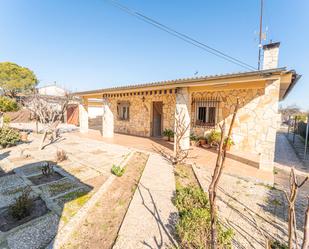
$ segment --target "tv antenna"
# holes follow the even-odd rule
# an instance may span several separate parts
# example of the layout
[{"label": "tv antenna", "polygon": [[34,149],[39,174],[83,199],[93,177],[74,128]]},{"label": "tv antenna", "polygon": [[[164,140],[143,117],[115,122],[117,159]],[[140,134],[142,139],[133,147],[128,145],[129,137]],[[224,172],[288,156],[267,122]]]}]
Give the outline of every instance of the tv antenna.
[{"label": "tv antenna", "polygon": [[262,47],[262,40],[266,40],[266,36],[267,30],[268,32],[268,27],[266,27],[266,31],[264,34],[263,31],[263,14],[264,4],[264,0],[261,0],[260,13],[260,19],[259,36],[259,42],[258,49],[259,47],[258,56],[258,70],[262,69],[261,68],[261,63]]}]

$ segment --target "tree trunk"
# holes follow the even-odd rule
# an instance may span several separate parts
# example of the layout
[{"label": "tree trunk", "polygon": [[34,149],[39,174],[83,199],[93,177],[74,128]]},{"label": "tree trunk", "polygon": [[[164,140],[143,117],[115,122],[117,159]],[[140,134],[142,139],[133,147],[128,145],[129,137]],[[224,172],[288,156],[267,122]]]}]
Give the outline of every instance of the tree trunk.
[{"label": "tree trunk", "polygon": [[46,138],[47,134],[47,131],[44,131],[44,134],[43,134],[39,149],[40,150],[44,149],[43,148],[44,142]]},{"label": "tree trunk", "polygon": [[289,206],[288,217],[288,245],[289,249],[293,249],[293,227],[294,229],[293,224],[294,224],[293,217],[294,217],[293,213],[293,209],[290,207]]},{"label": "tree trunk", "polygon": [[308,200],[308,204],[307,209],[305,215],[304,233],[303,243],[302,245],[302,249],[308,249],[309,247],[309,198]]},{"label": "tree trunk", "polygon": [[[212,249],[216,249],[218,247],[217,242],[217,235],[216,218],[216,199],[215,197],[216,193],[213,186],[210,186],[209,189],[209,196],[210,206],[211,224],[211,247]],[[208,247],[206,244],[206,248]]]}]

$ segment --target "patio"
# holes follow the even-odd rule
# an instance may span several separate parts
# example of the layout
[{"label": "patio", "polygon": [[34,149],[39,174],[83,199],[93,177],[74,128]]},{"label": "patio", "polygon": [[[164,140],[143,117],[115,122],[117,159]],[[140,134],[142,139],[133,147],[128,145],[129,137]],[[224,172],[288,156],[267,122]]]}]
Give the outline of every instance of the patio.
[{"label": "patio", "polygon": [[[145,137],[132,136],[130,135],[115,133],[113,138],[103,138],[99,130],[89,129],[88,133],[74,133],[78,136],[82,138],[87,138],[112,144],[121,145],[130,148],[139,150],[143,150],[151,152],[155,152],[153,145],[158,146],[163,146],[166,150],[173,151],[173,142],[168,142],[161,138]],[[249,179],[255,181],[261,181],[272,184],[274,182],[274,178],[272,172],[266,171],[261,170],[254,166],[254,165],[258,164],[258,158],[254,156],[249,154],[245,155],[234,152],[229,152],[226,161],[225,173],[237,176],[245,179]],[[190,156],[195,158],[191,158],[187,161],[190,163],[194,163],[199,166],[206,167],[212,170],[215,165],[217,155],[216,151],[212,149],[208,149],[200,147],[191,146]]]}]

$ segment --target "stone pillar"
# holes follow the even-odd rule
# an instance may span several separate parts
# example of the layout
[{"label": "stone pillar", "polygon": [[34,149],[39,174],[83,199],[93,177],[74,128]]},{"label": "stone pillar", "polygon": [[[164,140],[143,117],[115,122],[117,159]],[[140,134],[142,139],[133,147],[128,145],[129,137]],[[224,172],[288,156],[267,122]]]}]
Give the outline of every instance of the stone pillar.
[{"label": "stone pillar", "polygon": [[[176,147],[176,138],[179,133],[180,130],[184,130],[187,127],[186,131],[180,142],[180,148],[184,150],[186,150],[190,148],[190,117],[191,111],[190,94],[188,90],[188,88],[177,88],[176,98],[175,119],[175,129],[174,148],[175,151]],[[181,127],[177,129],[177,122],[179,122]]]},{"label": "stone pillar", "polygon": [[265,95],[264,95],[261,103],[264,104],[264,112],[261,117],[262,134],[260,134],[261,139],[260,148],[260,169],[268,171],[273,171],[274,165],[274,161],[276,141],[276,133],[279,127],[280,121],[279,122],[280,115],[278,112],[278,107],[280,88],[280,80],[275,80],[277,81],[267,83],[265,90]]},{"label": "stone pillar", "polygon": [[83,103],[81,104],[79,104],[79,117],[80,131],[81,133],[85,133],[88,132],[88,101],[85,99],[83,99]]},{"label": "stone pillar", "polygon": [[114,116],[110,108],[110,103],[105,99],[103,99],[103,107],[102,124],[102,136],[105,137],[113,137],[114,135]]}]

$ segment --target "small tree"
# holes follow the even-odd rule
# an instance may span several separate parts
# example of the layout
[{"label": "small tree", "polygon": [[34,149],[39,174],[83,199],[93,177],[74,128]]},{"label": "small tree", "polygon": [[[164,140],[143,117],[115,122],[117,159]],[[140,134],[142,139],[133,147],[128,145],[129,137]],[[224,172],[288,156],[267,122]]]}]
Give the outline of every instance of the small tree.
[{"label": "small tree", "polygon": [[172,165],[176,165],[181,163],[185,161],[189,157],[189,153],[190,149],[183,149],[181,145],[181,141],[183,140],[186,135],[187,132],[190,128],[190,124],[186,125],[185,120],[185,116],[181,111],[180,114],[175,117],[175,130],[174,135],[175,139],[174,144],[174,150],[175,151],[171,152],[166,151],[163,147],[158,147],[154,145],[153,146],[154,150],[157,152],[169,161]]},{"label": "small tree", "polygon": [[307,208],[305,214],[304,232],[303,242],[302,247],[302,249],[306,249],[309,248],[309,196],[306,198],[308,199]]},{"label": "small tree", "polygon": [[50,141],[53,142],[58,136],[58,127],[63,117],[70,98],[70,96],[68,95],[64,97],[56,97],[34,94],[29,96],[24,100],[24,104],[30,111],[38,122],[40,122],[43,126],[43,136],[40,145],[39,149],[43,149],[44,142],[48,134],[51,134]]},{"label": "small tree", "polygon": [[28,68],[22,67],[14,63],[8,62],[2,62],[4,63],[0,63],[0,87],[5,95],[14,98],[16,97],[17,93],[25,91],[27,91],[34,88],[38,82],[38,81],[34,73],[30,70]]},{"label": "small tree", "polygon": [[[308,177],[307,177],[300,183],[298,183],[298,180],[296,176],[293,168],[292,167],[290,174],[290,191],[289,195],[285,190],[285,195],[288,202],[288,243],[289,249],[293,249],[293,238],[297,249],[298,248],[297,231],[295,208],[295,205],[296,199],[298,192],[299,188],[301,188],[305,183],[308,179]],[[304,231],[305,235],[309,231]]]},{"label": "small tree", "polygon": [[239,106],[239,99],[237,99],[237,101],[228,133],[227,138],[224,137],[225,131],[225,120],[224,120],[222,125],[219,125],[221,132],[221,136],[217,157],[217,159],[211,182],[208,189],[210,206],[211,226],[211,248],[213,249],[217,249],[218,247],[218,242],[217,235],[218,235],[216,223],[217,223],[217,207],[216,202],[217,190],[218,184],[220,180],[224,166],[226,157],[227,143],[224,143],[225,139],[229,140],[231,137],[233,127],[236,116]]}]

